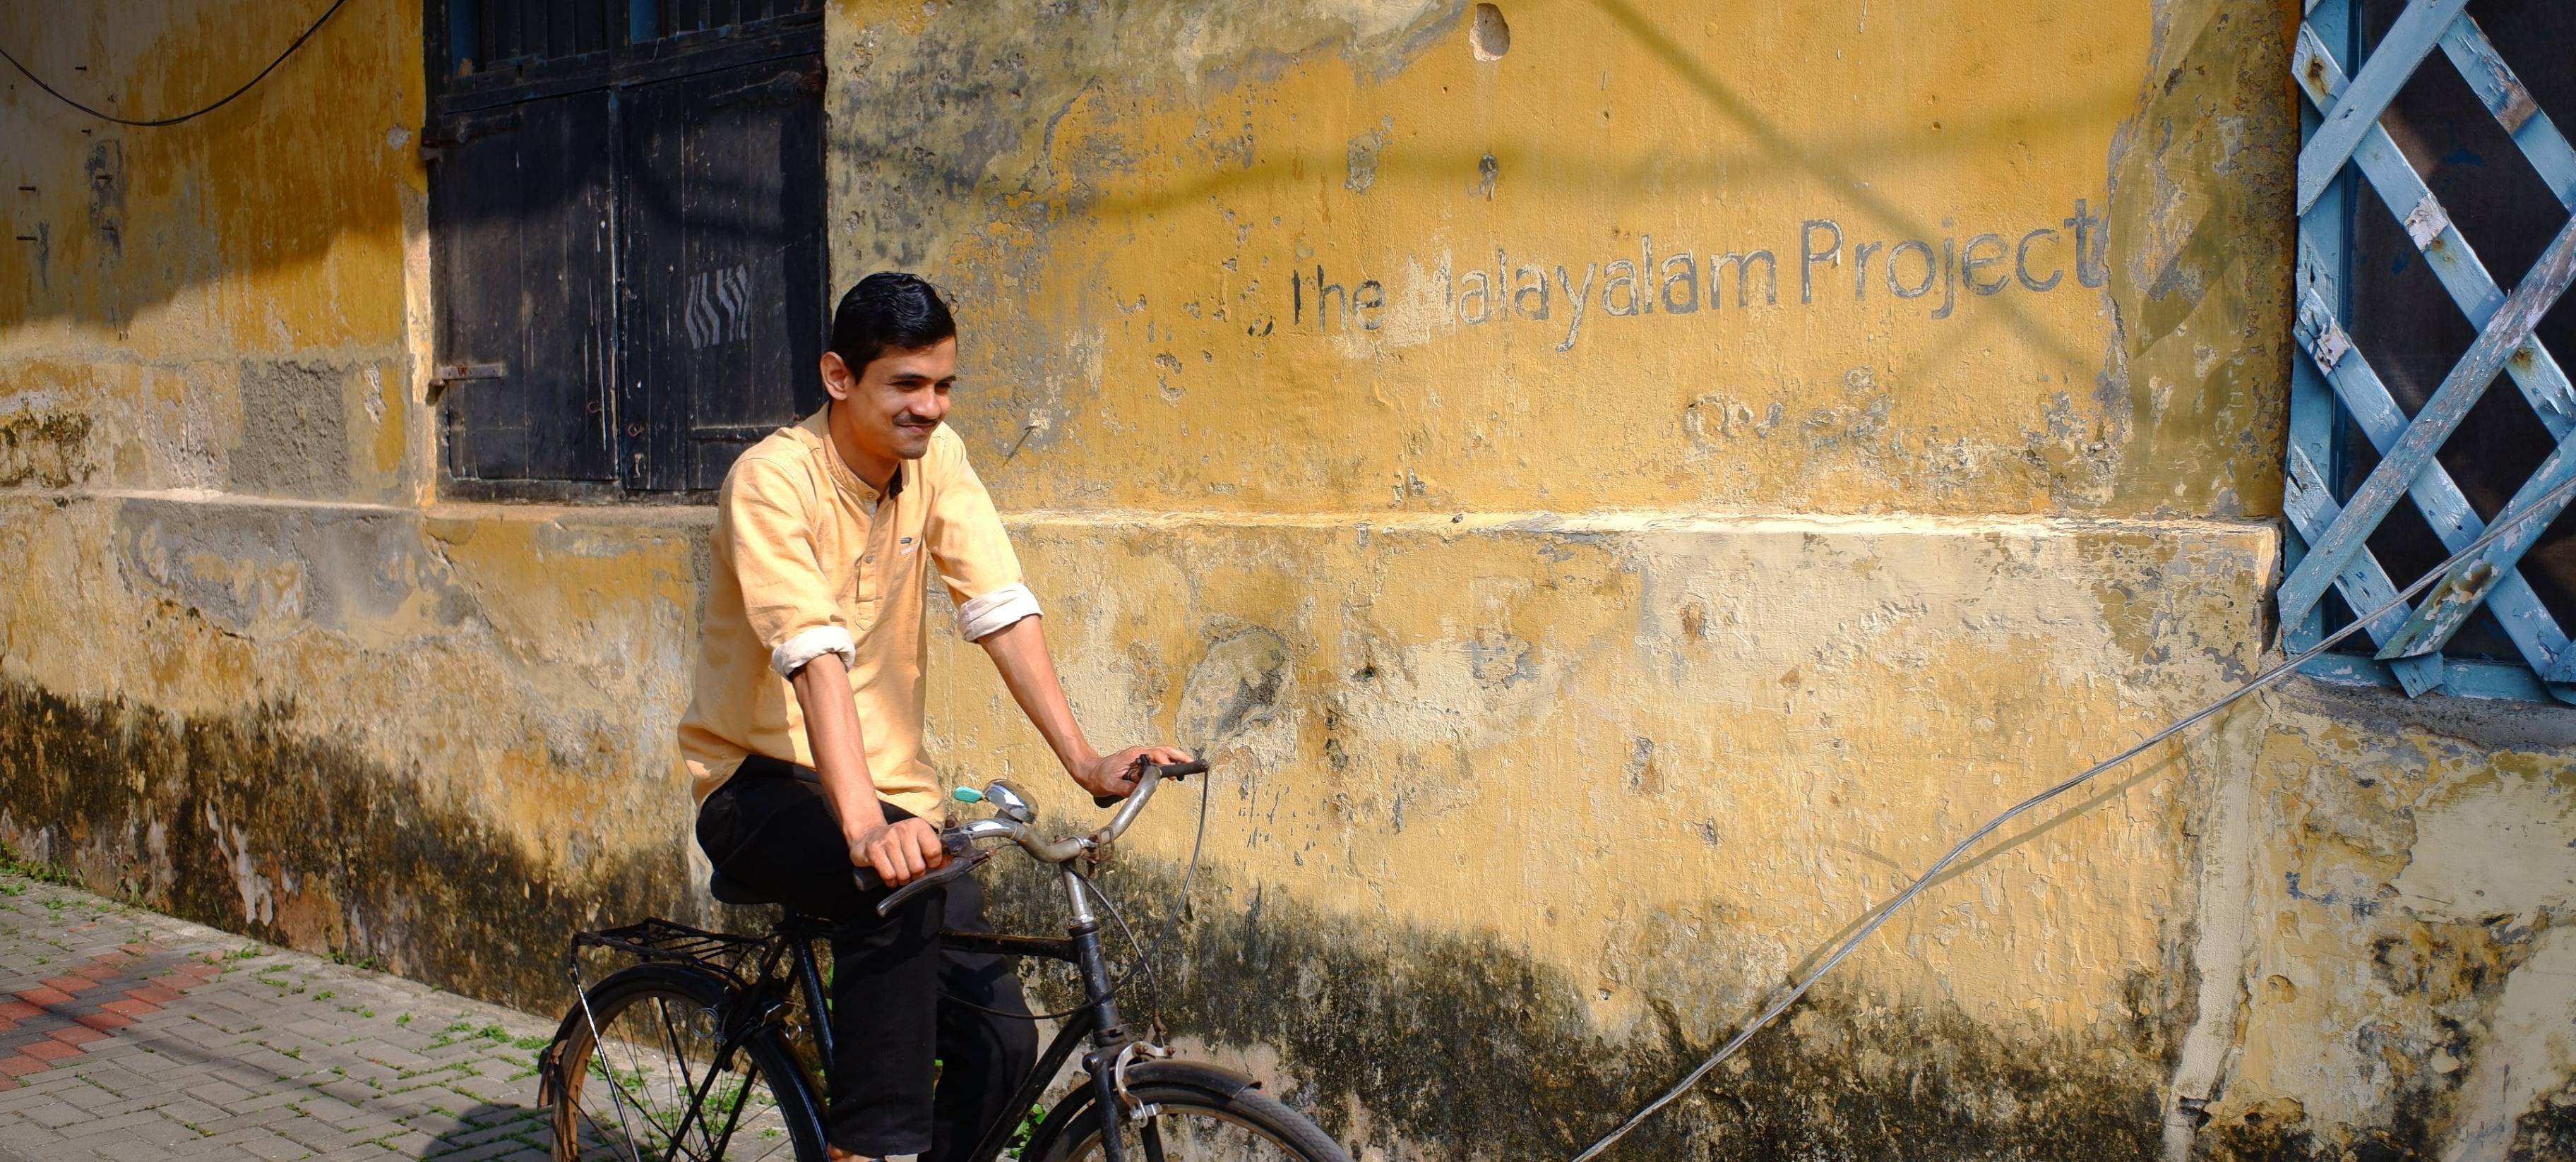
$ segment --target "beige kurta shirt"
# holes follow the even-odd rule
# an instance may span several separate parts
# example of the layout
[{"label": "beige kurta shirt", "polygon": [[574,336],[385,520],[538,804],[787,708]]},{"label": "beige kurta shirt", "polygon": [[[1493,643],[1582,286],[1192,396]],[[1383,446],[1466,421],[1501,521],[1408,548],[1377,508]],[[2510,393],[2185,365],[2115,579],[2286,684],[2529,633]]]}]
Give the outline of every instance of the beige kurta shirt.
[{"label": "beige kurta shirt", "polygon": [[844,464],[829,438],[824,410],[780,430],[744,452],[728,472],[720,493],[709,591],[691,704],[679,727],[679,744],[699,802],[731,776],[748,754],[763,754],[811,768],[812,753],[789,675],[823,653],[839,653],[847,664],[868,765],[879,796],[919,815],[935,818],[941,805],[937,774],[922,757],[926,652],[924,599],[934,565],[956,604],[960,633],[974,641],[1039,612],[991,500],[953,431],[939,428],[922,459],[900,464],[898,485],[883,494]]}]

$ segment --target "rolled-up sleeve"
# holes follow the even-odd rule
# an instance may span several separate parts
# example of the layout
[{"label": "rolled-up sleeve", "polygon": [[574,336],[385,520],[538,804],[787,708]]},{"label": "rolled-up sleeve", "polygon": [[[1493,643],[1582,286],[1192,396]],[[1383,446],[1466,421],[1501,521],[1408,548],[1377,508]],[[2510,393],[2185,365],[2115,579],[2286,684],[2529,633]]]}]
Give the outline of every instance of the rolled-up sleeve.
[{"label": "rolled-up sleeve", "polygon": [[767,461],[745,458],[729,473],[720,498],[720,538],[729,552],[729,563],[742,593],[747,619],[762,643],[771,650],[771,668],[785,678],[824,653],[838,653],[849,666],[858,660],[853,635],[841,618],[820,562],[809,517],[816,501],[790,471]]},{"label": "rolled-up sleeve", "polygon": [[988,493],[965,456],[962,442],[943,428],[924,461],[925,474],[934,490],[926,528],[927,543],[935,564],[956,605],[959,634],[974,642],[1042,611],[1024,581],[1016,556]]}]

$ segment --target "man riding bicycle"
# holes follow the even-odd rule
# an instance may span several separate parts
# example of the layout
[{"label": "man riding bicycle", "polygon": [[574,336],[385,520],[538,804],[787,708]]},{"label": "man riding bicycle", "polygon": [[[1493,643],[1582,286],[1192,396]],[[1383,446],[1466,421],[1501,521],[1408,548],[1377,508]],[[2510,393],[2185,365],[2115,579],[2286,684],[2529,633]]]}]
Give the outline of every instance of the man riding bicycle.
[{"label": "man riding bicycle", "polygon": [[[1074,780],[1095,795],[1125,795],[1138,762],[1181,763],[1191,756],[1171,746],[1135,746],[1104,756],[1091,749],[1071,714],[1008,537],[956,434],[941,428],[956,370],[956,323],[938,292],[914,275],[882,272],[863,279],[839,301],[821,367],[827,406],[745,451],[722,484],[692,703],[678,731],[699,808],[695,835],[719,875],[793,908],[845,922],[833,941],[828,1135],[833,1159],[919,1154],[931,1162],[961,1158],[1036,1057],[1036,1038],[1018,982],[1003,957],[940,950],[939,931],[989,931],[980,886],[961,878],[879,918],[873,908],[884,891],[944,865],[936,772],[922,759],[926,598],[933,565],[955,601],[959,633],[984,647],[1011,694]],[[871,868],[886,887],[862,892],[851,869]]]}]

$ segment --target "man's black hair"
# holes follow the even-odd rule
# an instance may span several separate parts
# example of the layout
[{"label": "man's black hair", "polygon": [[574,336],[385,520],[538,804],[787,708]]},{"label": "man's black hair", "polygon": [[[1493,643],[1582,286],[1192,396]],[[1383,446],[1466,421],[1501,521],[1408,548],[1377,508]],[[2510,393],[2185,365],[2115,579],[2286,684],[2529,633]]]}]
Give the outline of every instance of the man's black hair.
[{"label": "man's black hair", "polygon": [[880,272],[864,277],[841,298],[832,320],[828,349],[842,359],[853,376],[861,375],[868,363],[890,350],[910,351],[926,348],[956,336],[956,324],[948,306],[933,287],[913,273]]}]

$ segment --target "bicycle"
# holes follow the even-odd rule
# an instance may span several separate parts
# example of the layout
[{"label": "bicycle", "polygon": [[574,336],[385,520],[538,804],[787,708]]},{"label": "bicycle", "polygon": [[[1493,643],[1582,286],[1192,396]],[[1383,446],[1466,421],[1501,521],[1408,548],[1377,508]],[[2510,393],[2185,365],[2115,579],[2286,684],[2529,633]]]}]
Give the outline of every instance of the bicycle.
[{"label": "bicycle", "polygon": [[[813,944],[831,936],[832,921],[790,913],[759,937],[711,932],[659,919],[574,936],[567,961],[578,996],[541,1061],[541,1102],[553,1111],[554,1156],[563,1162],[590,1158],[826,1162],[818,1073],[833,1059],[824,985]],[[1215,1064],[1182,1060],[1123,1025],[1101,949],[1101,926],[1089,903],[1096,891],[1072,864],[1079,856],[1102,857],[1141,812],[1162,780],[1204,773],[1207,763],[1144,765],[1132,794],[1108,824],[1086,835],[1041,839],[1033,828],[1034,810],[1005,783],[954,793],[961,802],[990,802],[997,814],[943,831],[948,864],[891,892],[876,908],[884,916],[915,896],[969,873],[997,851],[977,844],[1006,839],[1036,861],[1058,867],[1072,915],[1064,938],[943,931],[943,948],[1064,961],[1076,968],[1085,1002],[1070,1011],[1005,1110],[1033,1110],[1050,1082],[1085,1040],[1084,1077],[1028,1133],[1023,1162],[1128,1162],[1218,1161],[1350,1162],[1344,1151],[1308,1119],[1261,1091],[1260,1082]],[[577,961],[583,948],[604,948],[637,960],[584,988]],[[994,1160],[1024,1126],[1005,1113],[982,1133],[971,1162]],[[722,903],[769,903],[718,875],[710,888]],[[862,868],[863,889],[880,885]]]}]

